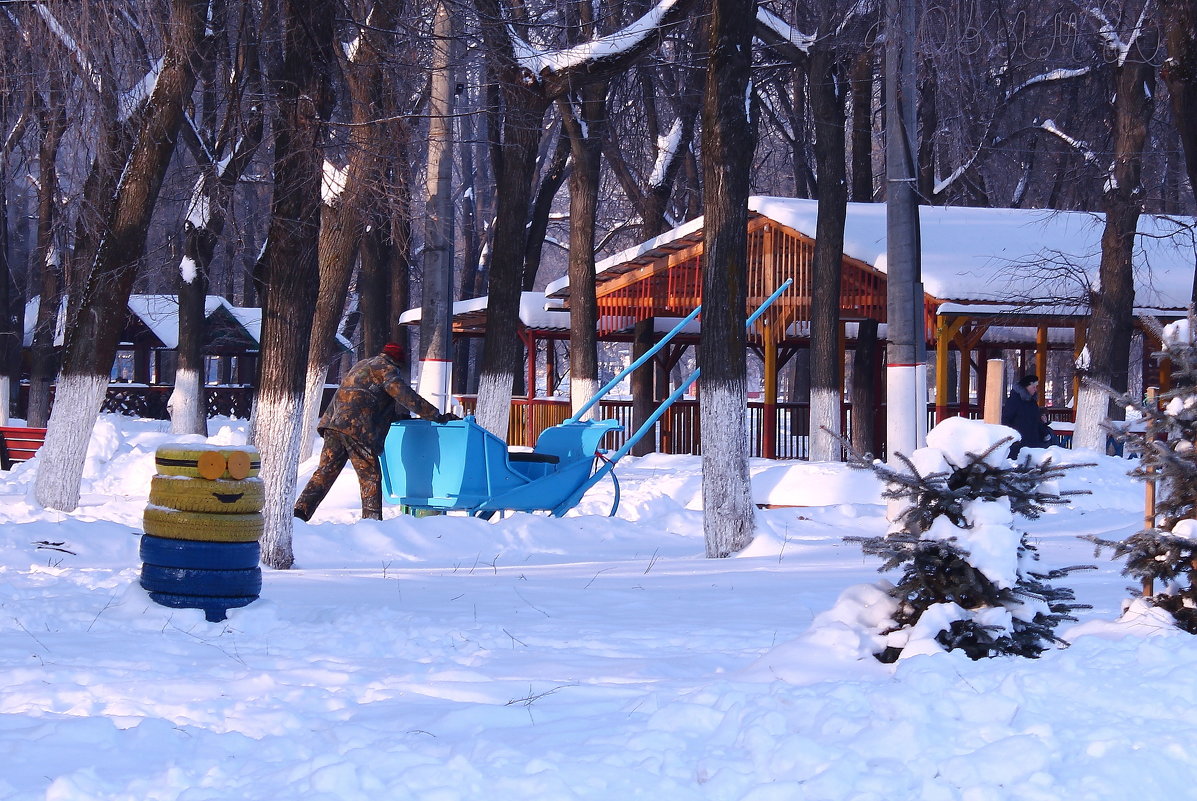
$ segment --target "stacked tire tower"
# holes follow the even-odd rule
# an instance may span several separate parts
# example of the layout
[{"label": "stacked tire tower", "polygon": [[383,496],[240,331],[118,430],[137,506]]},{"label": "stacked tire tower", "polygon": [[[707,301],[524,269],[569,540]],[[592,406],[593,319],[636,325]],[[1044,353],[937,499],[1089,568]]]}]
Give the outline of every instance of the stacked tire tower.
[{"label": "stacked tire tower", "polygon": [[263,528],[262,508],[264,492],[259,473],[260,462],[257,450],[250,448],[221,449],[202,446],[176,444],[159,447],[155,455],[156,469],[143,519],[143,534],[140,547],[142,565],[140,583],[156,603],[173,608],[201,608],[209,622],[225,620],[229,608],[243,607],[258,598],[262,584],[259,541]]}]

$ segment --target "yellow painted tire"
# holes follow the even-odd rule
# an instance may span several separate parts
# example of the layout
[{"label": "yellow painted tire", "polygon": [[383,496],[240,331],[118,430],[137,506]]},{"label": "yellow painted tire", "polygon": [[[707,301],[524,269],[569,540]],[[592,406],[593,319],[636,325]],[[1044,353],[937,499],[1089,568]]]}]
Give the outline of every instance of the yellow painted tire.
[{"label": "yellow painted tire", "polygon": [[143,513],[143,529],[146,534],[159,537],[204,542],[247,542],[259,540],[263,530],[263,517],[259,514],[218,514],[175,510],[154,505],[148,505]]},{"label": "yellow painted tire", "polygon": [[150,504],[176,510],[220,514],[240,514],[261,512],[264,497],[263,481],[258,478],[239,480],[211,480],[178,476],[159,476],[153,476],[148,500]]},{"label": "yellow painted tire", "polygon": [[241,480],[258,476],[260,469],[260,456],[257,450],[251,447],[229,448],[217,448],[180,445],[165,445],[158,448],[155,455],[155,464],[158,475],[180,476],[213,480]]}]

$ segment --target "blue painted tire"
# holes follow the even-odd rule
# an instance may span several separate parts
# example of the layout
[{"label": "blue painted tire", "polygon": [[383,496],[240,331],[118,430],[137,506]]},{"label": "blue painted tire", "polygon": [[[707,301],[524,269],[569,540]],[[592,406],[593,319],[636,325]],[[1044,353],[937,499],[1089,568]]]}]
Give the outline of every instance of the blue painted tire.
[{"label": "blue painted tire", "polygon": [[260,568],[231,570],[225,569],[212,570],[166,567],[143,563],[140,579],[141,586],[151,593],[165,593],[183,596],[252,597],[259,595],[262,585],[262,576]]},{"label": "blue painted tire", "polygon": [[208,542],[157,537],[147,534],[142,536],[139,550],[140,560],[147,564],[170,568],[183,568],[213,570],[238,570],[258,567],[260,560],[260,546],[257,541],[245,542]]},{"label": "blue painted tire", "polygon": [[154,602],[160,605],[171,608],[191,608],[204,610],[206,619],[210,622],[218,622],[224,620],[228,609],[244,607],[256,600],[258,596],[228,597],[183,595],[172,593],[150,591],[149,596]]}]

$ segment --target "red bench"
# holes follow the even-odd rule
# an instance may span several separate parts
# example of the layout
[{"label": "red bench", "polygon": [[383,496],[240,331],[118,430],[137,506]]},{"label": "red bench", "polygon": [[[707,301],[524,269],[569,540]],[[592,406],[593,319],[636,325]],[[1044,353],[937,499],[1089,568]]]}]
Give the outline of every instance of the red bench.
[{"label": "red bench", "polygon": [[14,427],[0,426],[0,469],[9,470],[16,464],[24,462],[33,457],[45,440],[47,429],[43,428]]}]

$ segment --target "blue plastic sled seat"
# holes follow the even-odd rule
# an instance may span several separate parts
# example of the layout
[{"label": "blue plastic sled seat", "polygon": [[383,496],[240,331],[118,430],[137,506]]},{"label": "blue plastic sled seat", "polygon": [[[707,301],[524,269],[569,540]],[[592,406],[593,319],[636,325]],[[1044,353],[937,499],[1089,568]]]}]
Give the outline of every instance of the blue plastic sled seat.
[{"label": "blue plastic sled seat", "polygon": [[473,514],[503,510],[526,511],[547,510],[559,517],[578,503],[590,485],[600,442],[608,432],[623,429],[617,420],[569,422],[544,430],[532,452],[510,452],[505,442],[477,424],[471,415],[463,419],[440,424],[423,420],[404,420],[391,425],[381,458],[383,497],[389,503],[434,510],[463,510]]}]

